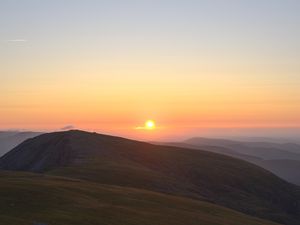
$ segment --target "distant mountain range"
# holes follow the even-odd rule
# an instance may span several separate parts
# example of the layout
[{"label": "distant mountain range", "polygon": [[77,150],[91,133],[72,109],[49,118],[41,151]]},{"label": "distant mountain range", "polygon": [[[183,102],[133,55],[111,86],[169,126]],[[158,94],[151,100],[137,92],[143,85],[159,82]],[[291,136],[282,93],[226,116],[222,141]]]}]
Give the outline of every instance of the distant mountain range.
[{"label": "distant mountain range", "polygon": [[6,153],[10,150],[18,145],[22,142],[29,138],[31,138],[39,135],[42,133],[36,132],[29,132],[11,131],[0,131],[0,156],[4,155]]},{"label": "distant mountain range", "polygon": [[237,158],[242,159],[260,166],[272,172],[278,176],[290,182],[295,184],[300,185],[300,145],[293,143],[287,143],[259,142],[239,141],[223,139],[205,138],[195,138],[189,139],[183,142],[177,143],[176,142],[170,143],[159,143],[161,144],[173,146],[178,146],[187,148],[204,150],[218,153],[223,154]]},{"label": "distant mountain range", "polygon": [[[264,221],[254,218],[255,217],[288,225],[298,225],[300,221],[300,188],[281,179],[266,170],[247,162],[224,155],[211,152],[178,147],[156,145],[117,137],[79,131],[69,131],[44,134],[25,141],[0,158],[0,169],[16,172],[3,172],[0,188],[0,195],[5,203],[12,206],[8,209],[0,202],[0,209],[5,213],[7,221],[19,220],[24,221],[35,218],[37,222],[50,223],[56,219],[64,224],[88,224],[77,222],[87,218],[90,224],[99,224],[101,218],[108,224],[179,224],[221,224],[273,224],[272,222]],[[23,203],[25,212],[18,215]],[[30,207],[25,206],[29,199]],[[193,145],[187,142],[183,145]],[[43,211],[43,207],[48,210]]]}]

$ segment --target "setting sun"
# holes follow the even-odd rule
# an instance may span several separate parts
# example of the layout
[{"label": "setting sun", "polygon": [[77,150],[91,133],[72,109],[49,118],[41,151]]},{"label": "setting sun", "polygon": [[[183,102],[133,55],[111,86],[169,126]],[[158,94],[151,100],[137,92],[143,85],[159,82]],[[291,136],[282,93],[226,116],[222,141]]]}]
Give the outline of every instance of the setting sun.
[{"label": "setting sun", "polygon": [[145,128],[149,130],[151,130],[155,129],[156,126],[154,121],[152,120],[147,120],[145,123]]}]

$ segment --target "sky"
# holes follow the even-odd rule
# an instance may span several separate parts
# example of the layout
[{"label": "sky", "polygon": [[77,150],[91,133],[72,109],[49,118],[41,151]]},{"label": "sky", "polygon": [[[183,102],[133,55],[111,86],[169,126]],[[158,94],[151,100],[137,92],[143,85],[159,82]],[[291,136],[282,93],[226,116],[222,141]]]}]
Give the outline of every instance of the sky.
[{"label": "sky", "polygon": [[[300,1],[296,0],[180,0],[112,0],[108,1],[84,0],[0,0],[0,129],[55,130],[67,127],[71,127],[140,138],[175,137],[200,135],[212,130],[233,131],[250,130],[254,133],[261,131],[288,130],[292,132],[300,126]],[[140,129],[148,118],[156,122],[156,129],[151,131]]]}]

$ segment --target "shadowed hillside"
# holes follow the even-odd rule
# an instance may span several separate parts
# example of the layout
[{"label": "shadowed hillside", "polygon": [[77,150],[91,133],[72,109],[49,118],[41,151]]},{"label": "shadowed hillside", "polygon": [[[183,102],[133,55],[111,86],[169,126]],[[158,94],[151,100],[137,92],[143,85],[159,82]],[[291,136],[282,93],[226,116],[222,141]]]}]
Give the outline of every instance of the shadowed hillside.
[{"label": "shadowed hillside", "polygon": [[91,181],[104,184],[132,187],[198,199],[202,199],[252,215],[288,224],[299,224],[299,201],[298,188],[282,180],[265,170],[246,162],[226,156],[204,151],[197,151],[175,147],[159,146],[116,137],[78,131],[70,131],[42,135],[26,141],[1,158],[0,169],[40,172]]},{"label": "shadowed hillside", "polygon": [[197,225],[201,224],[210,225],[222,225],[226,224],[235,225],[247,224],[248,225],[276,225],[276,223],[252,217],[229,209],[205,202],[148,191],[122,187],[92,183],[85,181],[16,172],[10,172],[8,173],[0,172],[0,224],[11,225],[34,225],[38,224],[49,225],[112,225],[116,224],[125,225]]},{"label": "shadowed hillside", "polygon": [[184,142],[178,143],[160,143],[165,145],[196,149],[204,150],[218,153],[230,156],[237,158],[242,159],[255,164],[268,170],[287,181],[300,186],[300,145],[292,143],[282,143],[260,142],[246,142],[229,140],[221,139],[199,138],[193,138]]}]

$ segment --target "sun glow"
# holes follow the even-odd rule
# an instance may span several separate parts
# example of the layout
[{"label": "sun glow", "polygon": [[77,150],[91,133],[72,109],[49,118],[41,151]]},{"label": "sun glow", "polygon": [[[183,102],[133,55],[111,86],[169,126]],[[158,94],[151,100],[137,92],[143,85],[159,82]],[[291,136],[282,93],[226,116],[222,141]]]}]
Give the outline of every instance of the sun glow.
[{"label": "sun glow", "polygon": [[153,130],[157,128],[156,125],[155,121],[151,120],[147,120],[144,124],[145,125],[137,127],[134,129],[141,130]]},{"label": "sun glow", "polygon": [[149,130],[151,130],[155,129],[156,126],[154,121],[152,120],[147,120],[145,123],[145,128]]}]

